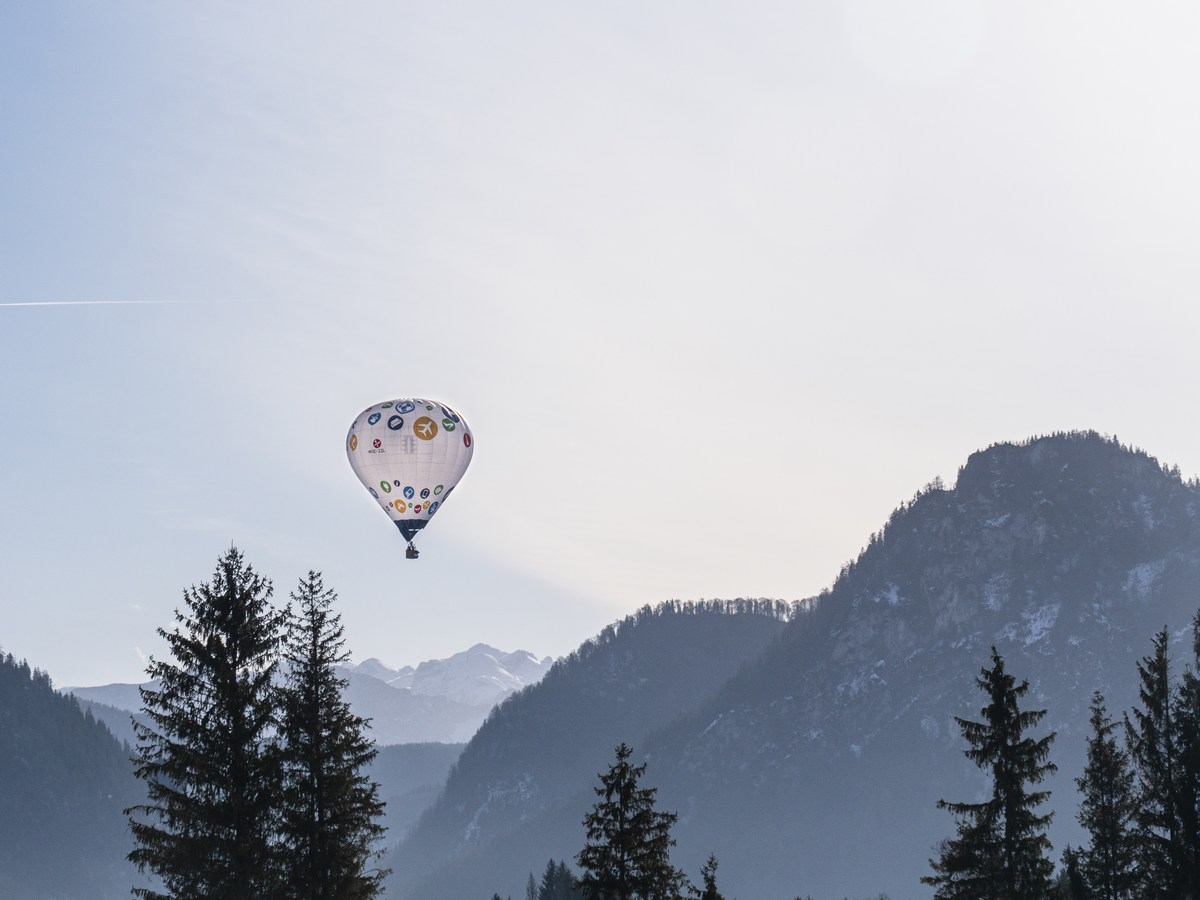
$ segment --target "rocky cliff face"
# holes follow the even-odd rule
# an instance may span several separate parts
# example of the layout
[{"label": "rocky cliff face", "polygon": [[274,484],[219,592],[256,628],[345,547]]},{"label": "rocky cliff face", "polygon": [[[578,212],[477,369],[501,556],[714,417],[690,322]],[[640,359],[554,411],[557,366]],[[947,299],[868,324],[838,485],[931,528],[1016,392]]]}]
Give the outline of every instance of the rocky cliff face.
[{"label": "rocky cliff face", "polygon": [[[937,841],[953,832],[951,817],[934,807],[939,797],[965,801],[982,796],[986,783],[962,754],[964,744],[953,717],[976,718],[984,702],[973,681],[995,644],[1013,674],[1030,682],[1029,705],[1049,709],[1045,727],[1058,733],[1053,755],[1060,772],[1051,782],[1056,852],[1082,838],[1074,821],[1077,802],[1073,780],[1082,768],[1089,696],[1100,688],[1117,717],[1136,700],[1135,660],[1149,652],[1153,632],[1170,627],[1180,670],[1190,647],[1189,621],[1200,602],[1200,489],[1148,456],[1087,432],[998,445],[971,456],[951,490],[934,483],[896,511],[855,562],[751,661],[709,696],[656,711],[623,736],[651,761],[647,779],[660,787],[661,806],[679,812],[677,862],[694,874],[709,851],[718,854],[723,892],[741,897],[928,896],[918,880]],[[485,872],[493,890],[518,895],[526,874],[552,856],[570,857],[582,844],[581,817],[591,803],[591,779],[581,772],[574,792],[564,783],[542,793],[536,804],[511,803],[474,842],[463,842],[461,828],[442,831],[447,863],[436,879],[406,883],[402,897],[467,896]],[[463,759],[526,758],[530,783],[544,785],[534,729],[517,715],[524,707],[510,700],[468,747]],[[578,708],[604,708],[618,697],[632,719],[657,689],[652,682],[632,691],[634,660],[613,658],[613,677],[578,683]],[[502,790],[506,776],[480,762],[471,774],[473,797]],[[469,816],[474,800],[459,800],[460,815]],[[568,726],[563,732],[583,742],[589,735]],[[446,797],[460,796],[453,777]]]}]

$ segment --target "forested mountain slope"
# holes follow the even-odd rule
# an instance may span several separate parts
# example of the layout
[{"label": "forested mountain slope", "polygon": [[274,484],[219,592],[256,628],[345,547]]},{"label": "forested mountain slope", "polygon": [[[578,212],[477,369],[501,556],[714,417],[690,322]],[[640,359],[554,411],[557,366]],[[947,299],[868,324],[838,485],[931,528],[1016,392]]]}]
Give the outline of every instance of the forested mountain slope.
[{"label": "forested mountain slope", "polygon": [[1136,701],[1136,660],[1150,652],[1153,633],[1169,624],[1180,665],[1191,656],[1190,620],[1200,602],[1200,491],[1147,455],[1090,433],[1050,436],[1019,445],[1001,444],[970,456],[952,491],[933,484],[897,512],[810,612],[796,619],[761,659],[729,682],[719,696],[646,748],[659,760],[664,802],[681,809],[680,859],[693,863],[716,849],[728,885],[744,898],[786,894],[928,896],[918,882],[936,841],[953,833],[951,816],[934,808],[937,799],[976,800],[985,783],[962,753],[965,744],[953,716],[977,719],[984,701],[974,682],[994,643],[1014,675],[1031,683],[1028,705],[1049,710],[1045,729],[1059,732],[1051,754],[1060,771],[1051,781],[1056,859],[1066,842],[1081,843],[1074,778],[1082,772],[1090,696],[1100,688],[1117,718]]},{"label": "forested mountain slope", "polygon": [[769,601],[736,601],[728,603],[666,604],[653,611],[648,608],[613,625],[551,668],[542,681],[511,697],[498,706],[463,751],[440,798],[388,863],[396,870],[390,893],[408,897],[490,896],[495,885],[523,882],[531,868],[541,868],[549,855],[573,852],[582,813],[571,813],[568,832],[556,826],[528,846],[526,855],[497,850],[496,841],[507,839],[519,823],[531,821],[581,790],[587,794],[597,772],[605,768],[618,742],[640,743],[648,732],[705,699],[782,631],[790,606]]},{"label": "forested mountain slope", "polygon": [[86,900],[128,897],[130,886],[139,880],[124,858],[131,847],[123,809],[142,797],[125,749],[103,724],[81,711],[74,698],[56,693],[48,676],[9,656],[0,657],[0,896],[10,900],[43,900],[50,897]]},{"label": "forested mountain slope", "polygon": [[[681,634],[626,649],[624,638],[638,636],[641,622],[585,647],[560,672],[499,708],[465,751],[443,797],[394,859],[396,897],[431,899],[519,893],[527,872],[551,856],[569,858],[582,846],[581,817],[592,801],[590,788],[621,739],[649,758],[648,780],[660,787],[660,806],[679,812],[675,861],[694,875],[709,852],[718,854],[723,892],[747,900],[805,895],[923,897],[931,893],[918,882],[938,840],[953,833],[952,819],[935,801],[979,799],[986,782],[967,759],[954,715],[976,719],[984,702],[974,682],[994,643],[1017,678],[1031,681],[1028,704],[1050,709],[1043,731],[1058,731],[1052,757],[1061,769],[1051,783],[1056,857],[1067,841],[1079,844],[1074,779],[1082,769],[1089,699],[1100,688],[1117,718],[1136,700],[1136,659],[1150,652],[1153,633],[1169,624],[1180,665],[1190,654],[1190,619],[1200,602],[1200,489],[1149,456],[1092,433],[1073,433],[993,446],[970,457],[951,490],[935,482],[895,512],[858,558],[772,640],[743,645],[745,667],[719,658],[721,639],[705,645]],[[670,632],[674,619],[648,619]]]}]

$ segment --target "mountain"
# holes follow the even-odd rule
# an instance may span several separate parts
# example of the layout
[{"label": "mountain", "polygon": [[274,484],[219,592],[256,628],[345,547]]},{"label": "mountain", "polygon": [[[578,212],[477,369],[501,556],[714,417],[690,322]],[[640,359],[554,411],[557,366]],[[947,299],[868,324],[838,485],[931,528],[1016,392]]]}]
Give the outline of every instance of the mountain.
[{"label": "mountain", "polygon": [[[805,895],[927,897],[931,892],[918,883],[937,842],[953,833],[953,820],[936,801],[979,799],[987,783],[967,759],[955,716],[977,718],[985,701],[973,682],[995,644],[1015,677],[1030,680],[1029,706],[1050,711],[1038,734],[1056,731],[1052,757],[1060,769],[1050,781],[1054,851],[1081,841],[1073,779],[1082,771],[1090,694],[1102,689],[1115,716],[1136,703],[1136,660],[1150,652],[1152,634],[1168,625],[1178,672],[1190,653],[1190,619],[1200,601],[1200,488],[1146,454],[1087,431],[998,444],[970,456],[950,490],[936,480],[900,507],[827,591],[802,605],[794,618],[731,667],[712,644],[683,639],[677,630],[688,617],[666,612],[627,624],[555,667],[541,684],[502,703],[467,746],[441,798],[394,855],[393,897],[429,899],[519,893],[526,877],[549,857],[570,859],[583,844],[582,817],[594,800],[590,790],[618,740],[627,740],[648,764],[646,782],[659,787],[659,807],[679,812],[674,860],[694,876],[709,852],[719,856],[722,892],[747,900]],[[662,632],[655,641],[633,641],[648,623]],[[713,671],[696,671],[716,655]]]},{"label": "mountain", "polygon": [[424,661],[415,668],[407,666],[397,670],[388,667],[375,657],[347,669],[384,681],[393,687],[407,689],[421,696],[445,697],[468,706],[491,706],[527,685],[535,683],[547,672],[553,661],[551,657],[539,658],[525,650],[506,653],[481,643],[445,659]]},{"label": "mountain", "polygon": [[491,704],[468,705],[443,696],[420,695],[407,688],[395,688],[373,676],[343,668],[338,673],[347,680],[345,696],[354,713],[370,720],[371,735],[378,745],[426,742],[462,743],[472,736],[491,708]]},{"label": "mountain", "polygon": [[109,707],[134,712],[140,711],[142,707],[140,692],[141,686],[158,688],[157,682],[148,682],[144,684],[116,683],[94,687],[67,687],[62,689],[64,693],[72,694],[79,700],[101,703]]},{"label": "mountain", "polygon": [[123,809],[142,799],[141,786],[134,780],[127,752],[103,724],[81,710],[74,699],[55,692],[48,676],[9,656],[0,656],[0,897],[16,900],[40,900],[44,898],[125,898],[131,885],[144,883],[124,858],[132,846]]},{"label": "mountain", "polygon": [[636,740],[681,711],[698,705],[780,634],[791,606],[770,601],[736,601],[728,603],[665,604],[655,611],[647,608],[610,627],[570,656],[555,663],[540,683],[510,697],[495,709],[463,751],[440,797],[388,863],[396,871],[390,890],[404,897],[489,897],[497,885],[512,882],[516,896],[531,868],[540,868],[550,854],[574,853],[574,838],[582,812],[571,811],[565,828],[557,818],[546,820],[550,830],[523,832],[525,840],[514,849],[507,840],[546,809],[579,790],[590,794],[589,786],[621,740]]},{"label": "mountain", "polygon": [[[496,703],[526,686],[537,682],[551,666],[551,657],[539,658],[526,651],[504,652],[482,643],[446,659],[424,661],[414,668],[391,669],[375,658],[339,669],[348,682],[346,695],[355,714],[371,719],[372,735],[378,745],[430,742],[459,743],[471,738]],[[121,723],[113,708],[137,713],[142,707],[137,684],[116,683],[97,687],[73,687],[64,689],[85,704],[102,704],[93,708],[93,713],[106,721],[125,739],[130,741],[128,722]]]},{"label": "mountain", "polygon": [[378,747],[378,754],[368,769],[368,776],[379,785],[379,795],[386,805],[383,825],[387,828],[386,842],[390,845],[405,836],[422,814],[436,799],[464,745],[437,743],[417,743]]},{"label": "mountain", "polygon": [[133,724],[134,719],[145,721],[143,717],[128,710],[96,701],[76,697],[80,709],[105,725],[117,740],[132,747],[136,746],[137,739]]}]

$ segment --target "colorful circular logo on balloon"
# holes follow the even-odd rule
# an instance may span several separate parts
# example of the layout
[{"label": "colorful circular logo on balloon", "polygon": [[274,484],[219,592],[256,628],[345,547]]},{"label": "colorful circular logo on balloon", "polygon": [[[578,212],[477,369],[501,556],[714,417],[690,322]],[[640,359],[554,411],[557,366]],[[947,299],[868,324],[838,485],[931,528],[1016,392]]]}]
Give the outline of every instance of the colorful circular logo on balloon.
[{"label": "colorful circular logo on balloon", "polygon": [[376,412],[371,414],[368,418],[368,425],[375,425],[379,421],[381,417],[381,413]]},{"label": "colorful circular logo on balloon", "polygon": [[433,501],[428,507],[427,511],[428,515],[432,516],[436,511],[439,507],[440,504],[439,501]]},{"label": "colorful circular logo on balloon", "polygon": [[386,402],[381,404],[381,409],[387,409],[392,407],[392,402]]},{"label": "colorful circular logo on balloon", "polygon": [[413,425],[413,430],[417,437],[422,440],[429,441],[436,437],[438,430],[438,425],[433,419],[427,416],[422,416],[417,419]]},{"label": "colorful circular logo on balloon", "polygon": [[395,406],[396,411],[403,414],[410,413],[415,409],[415,405],[411,401],[405,400],[403,401],[398,401]]},{"label": "colorful circular logo on balloon", "polygon": [[456,423],[460,422],[461,420],[457,413],[453,410],[443,405],[439,405],[439,407],[443,413],[444,416]]},{"label": "colorful circular logo on balloon", "polygon": [[442,420],[442,427],[448,432],[453,432],[455,429],[455,423],[451,419],[447,417]]},{"label": "colorful circular logo on balloon", "polygon": [[394,431],[399,430],[403,427],[404,419],[398,415],[392,415],[387,421],[387,426],[389,429]]},{"label": "colorful circular logo on balloon", "polygon": [[399,480],[395,480],[392,482],[394,486],[398,488],[401,486],[401,482]]},{"label": "colorful circular logo on balloon", "polygon": [[372,497],[378,500],[379,496],[377,492],[374,488],[368,487],[368,490]]},{"label": "colorful circular logo on balloon", "polygon": [[434,488],[433,492],[435,496],[440,495],[444,489],[443,485],[439,484]]},{"label": "colorful circular logo on balloon", "polygon": [[415,489],[410,486],[406,486],[403,491],[405,497],[410,500],[414,497],[415,493]]},{"label": "colorful circular logo on balloon", "polygon": [[402,513],[407,512],[407,503],[401,499],[397,499],[393,504],[397,512]]},{"label": "colorful circular logo on balloon", "polygon": [[422,508],[421,504],[416,504],[413,508],[413,512],[416,513],[420,513],[422,509]]},{"label": "colorful circular logo on balloon", "polygon": [[358,441],[356,434],[351,434],[349,440],[349,446],[351,451],[355,451],[357,449]]},{"label": "colorful circular logo on balloon", "polygon": [[420,495],[422,499],[426,499],[430,496],[430,491],[428,488],[424,488],[420,491]]},{"label": "colorful circular logo on balloon", "polygon": [[470,448],[472,444],[472,440],[469,433],[464,433],[463,438],[463,442],[465,447]]},{"label": "colorful circular logo on balloon", "polygon": [[375,449],[379,449],[382,445],[382,441],[377,438],[373,440],[372,444]]},{"label": "colorful circular logo on balloon", "polygon": [[380,486],[382,490],[386,493],[390,493],[392,489],[392,485],[387,481],[380,481]]}]

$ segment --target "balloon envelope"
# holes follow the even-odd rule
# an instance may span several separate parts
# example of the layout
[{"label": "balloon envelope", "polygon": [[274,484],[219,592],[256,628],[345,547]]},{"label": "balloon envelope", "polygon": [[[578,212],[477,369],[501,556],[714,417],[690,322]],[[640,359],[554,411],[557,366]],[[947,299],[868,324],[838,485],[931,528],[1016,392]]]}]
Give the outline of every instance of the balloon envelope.
[{"label": "balloon envelope", "polygon": [[362,411],[351,426],[347,438],[347,454],[354,473],[395,524],[407,540],[411,541],[441,507],[465,472],[473,454],[473,436],[464,418],[452,408],[434,401],[417,398],[404,398],[377,404]]}]

